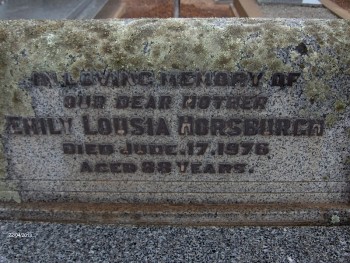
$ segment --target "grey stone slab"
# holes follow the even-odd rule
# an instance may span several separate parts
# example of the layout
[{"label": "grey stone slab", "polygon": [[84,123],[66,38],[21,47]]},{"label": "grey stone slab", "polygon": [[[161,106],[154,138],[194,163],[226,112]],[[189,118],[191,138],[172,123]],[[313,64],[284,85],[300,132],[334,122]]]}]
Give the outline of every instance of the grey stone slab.
[{"label": "grey stone slab", "polygon": [[[349,33],[349,22],[340,20],[299,20],[192,19],[146,20],[90,21],[4,21],[0,22],[1,66],[4,73],[1,77],[2,98],[0,102],[1,151],[0,196],[3,202],[28,202],[130,204],[224,205],[294,204],[315,207],[315,211],[305,210],[304,219],[327,222],[331,204],[347,204],[349,200],[350,127],[349,110],[350,95],[349,44],[346,37]],[[318,211],[318,204],[328,205],[324,210]],[[348,215],[347,205],[338,210]],[[290,222],[294,220],[293,210],[289,210]],[[277,223],[272,214],[266,220]],[[169,211],[162,216],[169,216]]]},{"label": "grey stone slab", "polygon": [[348,198],[348,193],[337,193],[333,192],[327,193],[305,193],[301,192],[283,193],[235,193],[224,193],[221,191],[218,193],[197,192],[179,192],[175,193],[167,191],[166,193],[162,192],[144,193],[130,191],[126,193],[119,191],[121,190],[111,192],[106,190],[89,192],[79,189],[79,191],[57,191],[56,189],[48,190],[39,190],[41,191],[25,190],[22,193],[22,198],[28,202],[32,202],[45,200],[66,202],[70,202],[73,200],[77,202],[81,202],[126,203],[138,203],[142,202],[147,203],[177,203],[181,204],[196,203],[219,204],[227,204],[236,203],[243,204],[278,203],[282,204],[289,203],[305,203],[305,199],[308,204],[329,203],[341,203]]},{"label": "grey stone slab", "polygon": [[60,1],[54,0],[47,1],[39,0],[5,0],[0,6],[0,18],[3,19],[89,19],[94,18],[97,13],[101,10],[108,0],[58,0]]},{"label": "grey stone slab", "polygon": [[302,4],[303,0],[257,0],[259,4],[260,3],[272,3],[287,4]]},{"label": "grey stone slab", "polygon": [[[159,181],[160,185],[156,185],[154,181],[119,181],[107,181],[99,181],[97,186],[95,181],[86,182],[83,186],[83,191],[87,192],[104,191],[112,192],[116,189],[119,189],[121,193],[138,193],[161,192],[166,191],[170,193],[186,193],[190,190],[196,192],[216,193],[221,191],[223,193],[254,193],[265,192],[267,187],[271,193],[277,192],[279,193],[292,192],[314,192],[314,189],[326,188],[330,193],[332,190],[337,193],[338,192],[346,191],[347,186],[340,182],[318,182],[314,183],[306,182],[280,182],[276,183],[266,182],[252,182],[248,184],[245,182],[231,182],[207,181],[203,182],[203,185],[198,185],[196,181],[182,182]],[[22,190],[30,189],[34,191],[40,191],[44,185],[57,191],[72,191],[74,192],[82,188],[81,182],[77,181],[27,181]]]},{"label": "grey stone slab", "polygon": [[296,5],[307,5],[320,6],[323,4],[318,0],[256,0],[261,4],[279,4]]}]

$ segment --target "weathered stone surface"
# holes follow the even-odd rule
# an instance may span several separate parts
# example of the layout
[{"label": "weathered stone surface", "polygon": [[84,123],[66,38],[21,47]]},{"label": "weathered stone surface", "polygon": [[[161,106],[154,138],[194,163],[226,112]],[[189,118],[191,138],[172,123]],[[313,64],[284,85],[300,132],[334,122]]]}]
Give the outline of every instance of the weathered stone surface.
[{"label": "weathered stone surface", "polygon": [[0,21],[0,63],[1,73],[0,130],[2,139],[0,176],[1,180],[0,196],[3,201],[27,202],[31,201],[64,202],[211,204],[280,204],[345,203],[349,202],[350,124],[349,114],[350,64],[349,21],[251,20],[202,19],[186,20],[164,20],[86,21]]}]

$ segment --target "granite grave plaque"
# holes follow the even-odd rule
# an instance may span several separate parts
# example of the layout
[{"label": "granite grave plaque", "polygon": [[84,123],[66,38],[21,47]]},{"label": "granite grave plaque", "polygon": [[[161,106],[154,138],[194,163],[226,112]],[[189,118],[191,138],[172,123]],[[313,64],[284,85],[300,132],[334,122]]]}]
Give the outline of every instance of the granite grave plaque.
[{"label": "granite grave plaque", "polygon": [[[244,208],[252,206],[259,210],[259,206],[289,207],[298,206],[315,207],[311,212],[306,212],[298,220],[328,221],[318,207],[323,207],[326,214],[334,208],[341,222],[348,221],[350,145],[350,92],[349,21],[251,20],[209,19],[178,20],[84,21],[0,21],[0,36],[1,100],[0,104],[1,152],[1,196],[4,215],[13,215],[22,211],[18,207],[32,204],[70,204],[133,205],[226,206],[238,216],[232,222],[244,222],[246,213],[231,209],[235,204]],[[286,220],[279,217],[282,213],[250,220],[276,222]],[[295,210],[289,209],[290,222],[296,219],[291,215]]]}]

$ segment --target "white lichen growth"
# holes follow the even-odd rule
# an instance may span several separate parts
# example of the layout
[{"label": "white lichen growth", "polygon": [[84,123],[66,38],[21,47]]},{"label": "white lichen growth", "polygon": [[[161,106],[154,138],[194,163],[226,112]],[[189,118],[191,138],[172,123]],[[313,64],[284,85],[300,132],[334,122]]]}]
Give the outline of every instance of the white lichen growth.
[{"label": "white lichen growth", "polygon": [[338,224],[340,221],[340,217],[337,215],[332,215],[331,219],[331,223],[334,224]]}]

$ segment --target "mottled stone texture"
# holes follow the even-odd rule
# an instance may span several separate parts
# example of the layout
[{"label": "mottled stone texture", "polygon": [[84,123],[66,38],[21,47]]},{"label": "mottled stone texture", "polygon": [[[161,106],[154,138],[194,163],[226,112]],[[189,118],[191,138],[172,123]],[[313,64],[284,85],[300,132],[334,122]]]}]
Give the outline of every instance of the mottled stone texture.
[{"label": "mottled stone texture", "polygon": [[[123,203],[228,204],[272,204],[347,203],[349,194],[350,134],[350,60],[350,21],[230,19],[78,21],[0,21],[0,135],[0,198],[4,201],[86,202]],[[130,149],[123,149],[128,144],[134,144]]]}]

